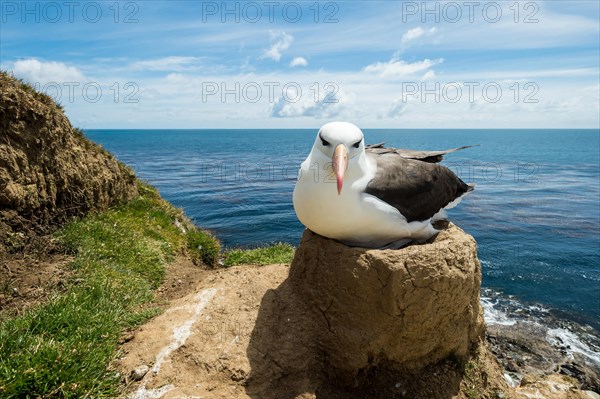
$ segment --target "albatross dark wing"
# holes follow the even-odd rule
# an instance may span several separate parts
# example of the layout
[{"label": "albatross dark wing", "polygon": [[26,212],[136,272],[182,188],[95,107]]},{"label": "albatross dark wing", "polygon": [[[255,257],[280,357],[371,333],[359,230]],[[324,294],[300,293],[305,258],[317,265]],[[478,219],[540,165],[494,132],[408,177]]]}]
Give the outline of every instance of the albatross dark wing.
[{"label": "albatross dark wing", "polygon": [[365,192],[378,198],[399,210],[402,215],[406,217],[409,222],[429,219],[448,204],[473,188],[465,183],[446,167],[434,163],[424,162],[417,160],[404,158],[397,153],[387,153],[382,155],[368,154],[377,160],[377,171],[375,176],[367,186]]},{"label": "albatross dark wing", "polygon": [[464,149],[474,147],[473,145],[469,146],[463,146],[456,148],[438,151],[423,151],[406,149],[388,148],[384,148],[384,142],[372,145],[367,145],[364,150],[368,153],[381,155],[390,153],[397,154],[405,158],[421,160],[425,162],[434,163],[441,162],[444,155]]}]

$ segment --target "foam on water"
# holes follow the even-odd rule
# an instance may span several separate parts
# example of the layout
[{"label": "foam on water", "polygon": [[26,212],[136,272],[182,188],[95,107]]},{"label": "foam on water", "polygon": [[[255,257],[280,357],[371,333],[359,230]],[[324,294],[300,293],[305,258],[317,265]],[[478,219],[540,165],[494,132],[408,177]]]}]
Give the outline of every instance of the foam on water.
[{"label": "foam on water", "polygon": [[579,353],[600,367],[600,351],[592,349],[589,345],[582,341],[580,337],[575,333],[564,328],[558,328],[554,329],[549,329],[547,332],[546,338],[553,346],[565,348],[564,349],[571,358],[574,353]]},{"label": "foam on water", "polygon": [[553,317],[550,310],[540,305],[525,305],[513,298],[502,295],[489,289],[482,289],[481,304],[484,310],[484,317],[487,325],[497,325],[512,326],[518,323],[530,323],[533,331],[546,331],[546,340],[554,347],[566,353],[570,358],[574,358],[574,354],[579,354],[595,365],[600,368],[600,347],[596,347],[595,343],[600,344],[599,338],[589,333],[590,328],[572,322],[566,323]]},{"label": "foam on water", "polygon": [[494,302],[491,298],[481,297],[481,304],[484,310],[484,318],[487,324],[492,324],[505,325],[510,326],[516,324],[516,320],[511,318],[504,312],[494,307]]}]

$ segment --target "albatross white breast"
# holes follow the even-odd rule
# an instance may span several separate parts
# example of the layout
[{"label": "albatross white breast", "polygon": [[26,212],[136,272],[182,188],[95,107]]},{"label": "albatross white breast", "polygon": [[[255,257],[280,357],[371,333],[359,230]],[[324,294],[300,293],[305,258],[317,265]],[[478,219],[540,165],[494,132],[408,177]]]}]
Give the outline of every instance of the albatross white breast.
[{"label": "albatross white breast", "polygon": [[294,208],[299,219],[305,226],[314,232],[349,245],[369,248],[400,247],[414,240],[426,240],[438,232],[431,223],[446,216],[444,210],[457,205],[461,198],[473,189],[447,168],[437,164],[445,154],[467,147],[441,151],[420,151],[385,148],[382,144],[365,146],[363,132],[353,124],[345,122],[333,122],[325,125],[319,131],[311,151],[301,166],[293,197]]}]

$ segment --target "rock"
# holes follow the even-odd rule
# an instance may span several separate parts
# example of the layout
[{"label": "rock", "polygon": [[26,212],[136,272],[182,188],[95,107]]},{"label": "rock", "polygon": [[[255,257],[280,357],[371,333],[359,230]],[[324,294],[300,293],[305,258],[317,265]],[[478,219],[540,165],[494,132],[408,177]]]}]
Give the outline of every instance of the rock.
[{"label": "rock", "polygon": [[600,399],[600,395],[592,391],[586,390],[587,391],[582,391],[582,394],[585,396],[583,397],[587,396],[590,399]]},{"label": "rock", "polygon": [[582,391],[577,388],[579,384],[577,380],[568,376],[556,374],[550,374],[534,380],[530,380],[527,385],[517,387],[515,391],[515,399],[545,398],[546,399],[591,399],[595,396],[590,396],[588,391]]},{"label": "rock", "polygon": [[487,331],[488,335],[487,339],[493,352],[497,355],[498,359],[505,370],[524,375],[524,381],[520,385],[527,385],[526,376],[530,377],[531,381],[535,381],[543,376],[557,373],[572,377],[577,380],[583,390],[600,391],[600,373],[597,367],[575,352],[573,356],[559,347],[546,340],[548,328],[538,323],[526,321],[518,321],[513,325],[506,325],[496,324],[488,326]]},{"label": "rock", "polygon": [[123,344],[123,343],[131,341],[135,336],[133,332],[129,331],[123,333],[119,339],[119,344]]},{"label": "rock", "polygon": [[140,380],[147,374],[150,369],[149,366],[145,365],[140,365],[131,371],[131,379],[135,381],[139,381]]},{"label": "rock", "polygon": [[326,328],[315,330],[318,347],[324,353],[329,374],[337,380],[353,381],[357,375],[384,364],[397,369],[416,370],[448,358],[465,359],[474,345],[482,338],[485,329],[479,301],[481,270],[475,240],[456,226],[450,224],[429,243],[409,246],[400,250],[370,250],[349,247],[306,230],[290,267],[289,282],[308,309],[312,309]]},{"label": "rock", "polygon": [[506,364],[506,369],[509,371],[513,372],[517,372],[520,370],[516,362],[512,360],[508,360]]},{"label": "rock", "polygon": [[568,362],[559,366],[559,374],[565,375],[573,378],[577,380],[581,385],[582,389],[589,389],[600,392],[600,375],[598,371],[591,368],[582,364],[575,362]]},{"label": "rock", "polygon": [[527,374],[523,376],[520,382],[520,386],[523,387],[534,384],[537,380],[535,376]]}]

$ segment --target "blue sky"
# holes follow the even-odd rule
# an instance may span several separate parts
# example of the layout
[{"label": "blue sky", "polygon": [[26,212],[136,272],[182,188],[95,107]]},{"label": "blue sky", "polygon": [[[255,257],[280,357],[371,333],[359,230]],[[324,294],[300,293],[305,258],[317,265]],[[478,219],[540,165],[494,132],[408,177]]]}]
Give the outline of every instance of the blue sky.
[{"label": "blue sky", "polygon": [[531,127],[598,128],[600,124],[600,42],[599,1],[432,1],[256,2],[130,1],[63,2],[59,1],[0,1],[0,67],[42,88],[61,102],[75,125],[84,128],[274,128],[316,127],[331,120],[349,120],[363,127],[425,128],[508,128]]}]

